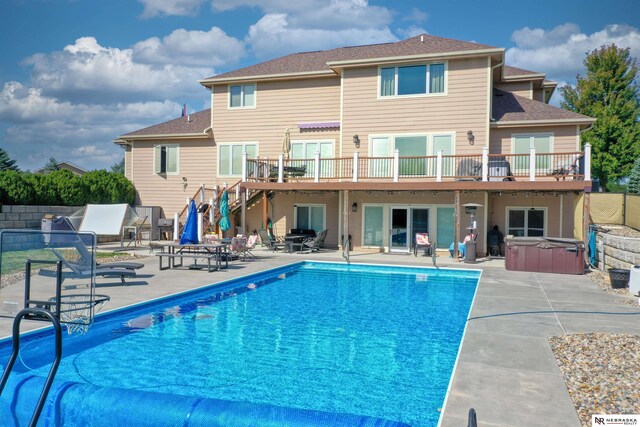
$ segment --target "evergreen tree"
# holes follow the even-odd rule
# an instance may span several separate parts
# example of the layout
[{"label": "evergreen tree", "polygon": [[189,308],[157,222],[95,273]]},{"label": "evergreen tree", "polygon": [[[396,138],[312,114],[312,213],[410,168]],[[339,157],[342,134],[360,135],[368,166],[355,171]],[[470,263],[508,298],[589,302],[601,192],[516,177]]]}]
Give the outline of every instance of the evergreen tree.
[{"label": "evergreen tree", "polygon": [[11,159],[8,154],[4,149],[0,148],[0,171],[10,170],[13,171],[19,171],[18,165],[17,167],[16,165],[16,160]]},{"label": "evergreen tree", "polygon": [[633,168],[631,172],[629,181],[628,186],[628,192],[633,193],[640,194],[640,157],[638,157],[635,162]]},{"label": "evergreen tree", "polygon": [[46,174],[55,171],[59,170],[58,161],[52,156],[45,165],[44,168],[44,173]]},{"label": "evergreen tree", "polygon": [[126,174],[125,173],[125,164],[124,157],[122,160],[113,164],[110,169],[111,169],[111,172],[118,173],[122,175]]},{"label": "evergreen tree", "polygon": [[592,144],[592,175],[599,178],[605,189],[608,183],[614,183],[629,175],[634,161],[640,154],[640,93],[637,77],[638,73],[637,59],[631,57],[629,48],[623,49],[613,44],[587,53],[584,63],[586,70],[586,77],[578,75],[576,87],[568,85],[560,89],[564,100],[560,103],[563,108],[582,114],[597,118],[591,130],[582,134],[582,142]]}]

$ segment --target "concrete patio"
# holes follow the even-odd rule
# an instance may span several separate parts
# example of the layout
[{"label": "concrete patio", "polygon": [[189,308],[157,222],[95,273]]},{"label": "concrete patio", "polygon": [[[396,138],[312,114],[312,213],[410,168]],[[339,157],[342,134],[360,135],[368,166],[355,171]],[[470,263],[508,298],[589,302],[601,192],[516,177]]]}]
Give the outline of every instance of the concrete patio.
[{"label": "concrete patio", "polygon": [[[442,420],[442,426],[466,426],[469,407],[475,408],[481,426],[580,426],[578,418],[547,340],[548,336],[590,332],[604,332],[640,334],[640,308],[622,304],[622,298],[603,292],[585,276],[577,276],[505,271],[503,260],[495,259],[473,264],[460,263],[443,254],[437,259],[437,266],[445,268],[481,268],[483,272],[468,324]],[[159,271],[157,258],[149,255],[147,247],[135,251],[145,265],[136,279],[129,280],[129,286],[123,286],[118,279],[97,279],[96,293],[108,294],[112,298],[104,310],[109,310],[191,289],[302,260],[342,261],[341,252],[328,250],[306,255],[274,253],[264,249],[254,251],[259,260],[232,262],[228,269],[210,273],[198,270],[173,270]],[[380,263],[396,265],[433,266],[431,257],[387,254],[351,253],[351,263]],[[11,329],[11,319],[0,318],[0,336],[9,336]],[[22,331],[43,326],[40,322],[24,321]]]}]

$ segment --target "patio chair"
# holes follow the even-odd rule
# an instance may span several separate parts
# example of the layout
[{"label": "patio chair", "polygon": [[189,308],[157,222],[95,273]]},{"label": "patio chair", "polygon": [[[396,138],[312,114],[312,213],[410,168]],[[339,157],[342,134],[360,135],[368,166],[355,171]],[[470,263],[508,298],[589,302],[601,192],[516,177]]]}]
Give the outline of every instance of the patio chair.
[{"label": "patio chair", "polygon": [[273,251],[286,248],[284,242],[279,241],[266,230],[260,230],[259,233],[261,240],[263,246],[266,246]]},{"label": "patio chair", "polygon": [[427,232],[423,233],[416,233],[414,243],[414,256],[417,256],[418,250],[424,250],[424,255],[431,255],[431,249],[432,251],[431,245],[429,241],[429,236]]},{"label": "patio chair", "polygon": [[[246,260],[248,253],[247,248],[247,244],[248,238],[242,235],[237,236],[232,238],[230,245],[230,252],[234,255],[238,257],[242,257],[242,261]],[[252,253],[251,256],[255,257]],[[255,248],[255,241],[254,246]]]},{"label": "patio chair", "polygon": [[325,229],[320,232],[316,237],[312,238],[305,238],[300,245],[300,249],[299,253],[316,252],[320,250],[321,244],[324,240],[328,231]]},{"label": "patio chair", "polygon": [[[145,265],[137,262],[119,261],[115,261],[117,262],[96,263],[96,269],[109,269],[118,268],[134,270],[141,269]],[[90,262],[92,258],[91,254],[83,242],[79,240],[77,240],[73,243],[83,263],[77,263],[86,266]]]},{"label": "patio chair", "polygon": [[245,257],[249,256],[253,259],[257,259],[257,257],[250,250],[255,249],[258,239],[258,235],[254,234],[251,234],[247,239],[246,244],[244,250]]},{"label": "patio chair", "polygon": [[569,176],[576,176],[579,172],[579,162],[580,156],[574,155],[566,162],[560,162],[547,174],[554,176],[558,182],[561,177],[563,181]]}]

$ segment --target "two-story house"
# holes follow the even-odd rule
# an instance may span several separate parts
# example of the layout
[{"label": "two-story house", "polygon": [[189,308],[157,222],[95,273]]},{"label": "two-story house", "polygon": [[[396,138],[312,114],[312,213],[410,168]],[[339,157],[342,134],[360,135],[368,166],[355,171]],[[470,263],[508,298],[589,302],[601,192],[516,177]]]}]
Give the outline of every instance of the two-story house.
[{"label": "two-story house", "polygon": [[399,42],[296,53],[201,80],[201,84],[211,91],[211,109],[123,135],[114,141],[125,148],[126,176],[134,182],[140,204],[161,206],[167,218],[184,211],[186,198],[193,197],[204,204],[218,196],[225,183],[238,200],[237,224],[247,231],[272,226],[278,236],[293,228],[328,229],[326,245],[336,247],[342,244],[341,236],[350,235],[353,248],[376,251],[410,251],[416,232],[429,232],[431,240],[439,249],[448,249],[451,243],[462,239],[471,223],[463,205],[477,203],[478,253],[486,252],[486,232],[497,224],[505,235],[582,237],[588,212],[588,195],[591,187],[589,146],[581,147],[580,134],[591,126],[595,119],[548,105],[557,83],[546,80],[544,74],[506,66],[505,49],[422,34]]}]

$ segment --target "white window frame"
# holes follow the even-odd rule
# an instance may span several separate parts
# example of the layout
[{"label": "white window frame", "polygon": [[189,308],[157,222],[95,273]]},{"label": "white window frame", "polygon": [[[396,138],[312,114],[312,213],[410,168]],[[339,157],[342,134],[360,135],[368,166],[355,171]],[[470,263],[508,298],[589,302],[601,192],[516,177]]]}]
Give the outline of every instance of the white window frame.
[{"label": "white window frame", "polygon": [[322,226],[320,231],[326,229],[326,204],[301,203],[296,203],[294,206],[294,220],[295,228],[298,228],[298,207],[321,207],[322,209],[323,217],[323,221]]},{"label": "white window frame", "polygon": [[[248,145],[256,145],[256,157],[259,157],[259,143],[256,141],[248,141],[246,142],[227,142],[218,144],[217,153],[217,163],[216,167],[217,171],[217,177],[221,178],[228,177],[241,177],[242,173],[236,174],[231,173],[224,175],[220,173],[221,157],[221,148],[224,146],[230,146],[230,147],[239,145],[245,147]],[[230,164],[229,170],[232,171],[232,164]],[[232,163],[233,156],[228,160]],[[231,155],[233,152],[233,149],[231,147]],[[247,149],[243,148],[243,153]]]},{"label": "white window frame", "polygon": [[[174,143],[168,144],[155,144],[153,147],[153,174],[157,175],[168,176],[175,175],[179,175],[180,169],[180,144]],[[159,147],[176,148],[176,172],[160,172],[158,166],[156,162],[157,158],[156,151]]]},{"label": "white window frame", "polygon": [[[525,211],[525,222],[524,226],[525,236],[523,237],[528,237],[528,215],[526,214],[532,207],[530,206],[507,206],[505,209],[505,218],[504,231],[508,234],[511,227],[509,225],[509,211]],[[544,215],[543,220],[544,221],[543,228],[543,237],[547,236],[549,223],[548,222],[548,208],[541,206],[532,206],[536,211],[543,211]]]},{"label": "white window frame", "polygon": [[[424,63],[388,65],[382,65],[378,67],[377,86],[377,98],[380,100],[404,98],[426,97],[437,96],[446,96],[448,92],[448,61],[434,61]],[[427,92],[423,94],[416,94],[398,95],[398,68],[401,67],[420,66],[423,65],[427,67],[425,78],[426,78],[426,88]],[[433,93],[431,91],[430,70],[431,65],[438,65],[440,64],[444,65],[444,88],[443,92]],[[381,79],[382,69],[393,68],[395,68],[394,87],[394,95],[381,95]]]},{"label": "white window frame", "polygon": [[[516,138],[529,138],[529,148],[533,148],[535,141],[534,143],[536,137],[549,137],[549,153],[554,153],[554,132],[541,132],[537,133],[511,133],[511,154],[517,154],[515,151],[515,142]],[[529,170],[529,163],[527,163],[525,168],[520,168],[514,167],[517,165],[512,165],[514,171],[521,172],[525,172]],[[549,165],[548,164],[549,168],[553,165]],[[538,155],[538,152],[535,153]]]},{"label": "white window frame", "polygon": [[[309,160],[315,160],[315,153],[311,158],[305,157],[298,159],[293,158],[293,146],[297,144],[302,144],[304,153],[306,153],[306,149],[307,143],[327,144],[327,143],[331,145],[331,153],[329,157],[323,157],[320,153],[320,159],[327,159],[335,158],[335,139],[312,139],[308,140],[291,140],[291,155],[289,159],[290,161]],[[324,163],[321,161],[320,177],[330,177],[332,174],[332,163]],[[313,162],[305,162],[305,166],[307,166],[305,177],[314,177]]]},{"label": "white window frame", "polygon": [[[253,83],[243,83],[229,84],[227,92],[228,97],[227,104],[227,110],[251,109],[255,109],[257,105],[257,98],[258,86],[255,82]],[[234,107],[231,106],[231,88],[237,86],[241,86],[241,102],[243,105]],[[254,86],[254,104],[250,106],[244,105],[244,88],[246,86]]]}]

